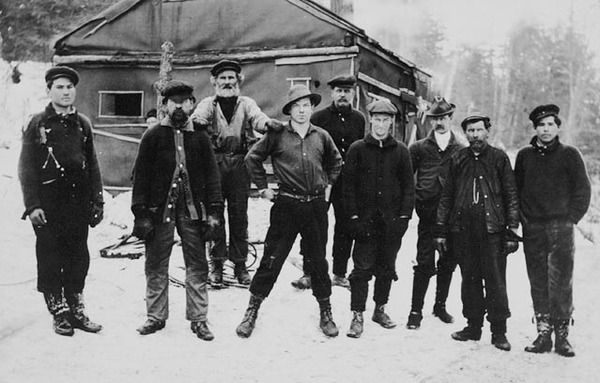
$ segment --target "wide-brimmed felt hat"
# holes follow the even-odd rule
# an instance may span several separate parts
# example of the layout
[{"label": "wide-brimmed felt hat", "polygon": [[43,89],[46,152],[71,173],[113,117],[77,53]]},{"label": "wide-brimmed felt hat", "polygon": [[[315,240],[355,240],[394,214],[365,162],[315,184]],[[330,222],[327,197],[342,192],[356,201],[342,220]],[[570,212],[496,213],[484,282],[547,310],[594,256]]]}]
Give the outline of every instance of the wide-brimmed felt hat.
[{"label": "wide-brimmed felt hat", "polygon": [[351,88],[355,86],[357,81],[355,76],[353,75],[338,75],[333,78],[327,82],[327,86],[328,84],[331,88],[338,87],[344,87],[348,88],[349,87]]},{"label": "wide-brimmed felt hat", "polygon": [[282,111],[284,115],[290,115],[290,109],[293,103],[305,97],[309,97],[313,106],[317,106],[320,102],[322,97],[319,94],[313,93],[304,85],[298,84],[299,85],[294,85],[289,89],[288,94],[287,102],[283,107]]},{"label": "wide-brimmed felt hat", "polygon": [[234,60],[231,60],[225,59],[218,62],[211,68],[211,72],[212,76],[216,77],[217,76],[222,72],[227,70],[231,70],[237,73],[241,73],[241,66],[239,62]]},{"label": "wide-brimmed felt hat", "polygon": [[480,115],[472,115],[467,117],[461,122],[461,126],[463,130],[466,130],[467,125],[470,124],[476,123],[480,121],[483,121],[486,128],[486,130],[490,123],[490,118],[486,116]]},{"label": "wide-brimmed felt hat", "polygon": [[176,102],[182,102],[188,99],[193,99],[193,86],[189,83],[184,81],[176,80],[172,80],[166,84],[161,93],[162,96],[164,97],[163,102],[165,102],[170,99]]},{"label": "wide-brimmed felt hat", "polygon": [[549,104],[543,105],[538,106],[530,113],[529,118],[535,126],[539,120],[548,116],[553,116],[558,117],[560,109],[557,105],[553,104]]},{"label": "wide-brimmed felt hat", "polygon": [[399,110],[388,100],[384,99],[380,99],[374,101],[367,105],[367,109],[368,113],[372,115],[377,113],[386,114],[393,116],[397,114]]},{"label": "wide-brimmed felt hat", "polygon": [[440,96],[436,96],[434,99],[430,108],[427,112],[427,116],[432,117],[441,117],[450,114],[454,112],[456,106],[452,103],[448,103],[444,98]]},{"label": "wide-brimmed felt hat", "polygon": [[45,76],[45,80],[47,83],[52,81],[58,78],[64,77],[69,79],[76,86],[79,81],[79,76],[78,72],[71,68],[66,66],[56,66],[47,70]]}]

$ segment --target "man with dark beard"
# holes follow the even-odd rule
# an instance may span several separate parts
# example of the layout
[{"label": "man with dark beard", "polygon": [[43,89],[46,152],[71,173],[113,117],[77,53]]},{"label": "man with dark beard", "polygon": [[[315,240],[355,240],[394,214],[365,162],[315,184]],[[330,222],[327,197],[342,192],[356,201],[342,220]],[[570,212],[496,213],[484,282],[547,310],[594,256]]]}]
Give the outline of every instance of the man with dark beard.
[{"label": "man with dark beard", "polygon": [[220,171],[223,198],[227,205],[229,232],[229,247],[227,243],[225,226],[220,226],[215,234],[215,242],[210,255],[212,267],[209,277],[209,284],[218,287],[222,285],[223,263],[228,259],[234,263],[234,273],[240,284],[249,284],[251,279],[246,267],[248,251],[248,218],[247,213],[250,184],[250,178],[244,163],[244,158],[249,149],[257,140],[254,130],[264,134],[268,129],[280,130],[284,124],[264,114],[253,99],[240,95],[240,86],[243,82],[240,65],[237,61],[221,60],[211,68],[211,82],[214,86],[216,95],[203,99],[198,105],[192,116],[193,120],[207,127]]},{"label": "man with dark beard", "polygon": [[[338,75],[327,83],[331,88],[332,104],[314,113],[311,119],[311,123],[324,129],[331,135],[344,161],[348,150],[352,143],[364,137],[365,133],[365,118],[362,113],[351,106],[356,94],[355,88],[357,79],[352,75]],[[346,226],[347,218],[342,197],[342,174],[333,186],[331,193],[330,201],[334,208],[335,222],[332,252],[333,264],[333,270],[332,284],[338,286],[349,288],[350,285],[346,277],[348,262],[352,250],[353,240],[349,234]],[[306,289],[311,287],[311,282],[308,265],[303,264],[303,276],[292,282],[293,286],[299,289]],[[301,243],[301,254],[305,246]]]},{"label": "man with dark beard", "polygon": [[202,221],[212,228],[220,225],[223,207],[218,168],[206,131],[189,119],[194,106],[193,86],[185,82],[174,80],[166,84],[162,92],[168,114],[161,122],[148,129],[142,138],[135,165],[132,199],[132,210],[135,216],[133,235],[145,240],[146,252],[145,270],[147,285],[146,295],[147,321],[136,330],[142,335],[151,334],[164,328],[169,315],[168,298],[169,277],[168,272],[169,260],[173,245],[175,227],[181,239],[186,271],[185,285],[186,289],[186,317],[191,323],[191,330],[202,340],[211,341],[214,337],[207,325],[208,300],[207,287],[208,264],[205,252],[205,240]]},{"label": "man with dark beard", "polygon": [[505,152],[489,145],[487,139],[491,125],[487,116],[472,115],[460,123],[471,146],[459,150],[451,159],[448,173],[437,211],[435,241],[438,249],[442,255],[446,250],[447,236],[451,235],[455,253],[462,273],[461,298],[463,305],[463,314],[467,320],[467,327],[451,335],[456,341],[480,340],[484,317],[487,311],[487,319],[490,323],[492,344],[500,350],[509,351],[511,346],[506,337],[506,319],[510,317],[506,287],[506,255],[517,250],[516,233],[519,223],[518,200],[515,180],[509,159]]},{"label": "man with dark beard", "polygon": [[446,303],[453,273],[456,267],[456,260],[452,251],[452,247],[449,242],[445,254],[440,254],[436,267],[433,237],[433,230],[435,225],[436,213],[443,185],[447,175],[448,166],[451,156],[462,147],[451,130],[453,113],[456,105],[447,102],[443,97],[437,96],[426,114],[431,121],[432,128],[427,137],[416,142],[409,147],[413,169],[416,175],[416,193],[415,210],[419,217],[416,262],[414,269],[412,300],[411,309],[406,327],[410,329],[419,329],[423,317],[422,312],[425,297],[431,277],[437,274],[435,304],[432,313],[445,323],[453,323],[453,318],[446,310]]}]

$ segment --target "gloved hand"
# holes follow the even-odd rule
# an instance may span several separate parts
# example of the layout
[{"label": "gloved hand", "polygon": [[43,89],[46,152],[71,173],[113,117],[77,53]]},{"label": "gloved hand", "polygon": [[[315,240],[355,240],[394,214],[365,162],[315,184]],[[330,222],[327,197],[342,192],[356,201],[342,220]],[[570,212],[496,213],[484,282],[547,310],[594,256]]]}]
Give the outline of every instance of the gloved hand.
[{"label": "gloved hand", "polygon": [[270,119],[265,124],[269,131],[273,131],[276,132],[281,131],[284,126],[284,123],[276,119]]},{"label": "gloved hand", "polygon": [[89,222],[90,227],[94,227],[98,225],[103,219],[103,204],[98,202],[92,202],[91,204]]},{"label": "gloved hand", "polygon": [[439,253],[441,257],[447,250],[447,239],[442,237],[438,237],[434,238],[434,246],[435,248]]},{"label": "gloved hand", "polygon": [[504,250],[504,255],[506,256],[517,251],[519,247],[519,243],[516,241],[505,241],[504,243],[504,247],[503,252]]},{"label": "gloved hand", "polygon": [[139,216],[141,217],[136,217],[134,221],[134,225],[132,235],[140,239],[145,241],[149,241],[153,239],[154,235],[154,225],[151,218],[148,216]]}]

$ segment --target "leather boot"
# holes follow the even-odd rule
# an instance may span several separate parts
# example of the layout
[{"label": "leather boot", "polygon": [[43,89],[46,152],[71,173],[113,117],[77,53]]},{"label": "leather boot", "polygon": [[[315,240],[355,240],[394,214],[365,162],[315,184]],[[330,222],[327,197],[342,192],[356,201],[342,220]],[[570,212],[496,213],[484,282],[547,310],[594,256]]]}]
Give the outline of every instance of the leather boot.
[{"label": "leather boot", "polygon": [[73,327],[85,331],[85,332],[96,333],[102,330],[103,327],[99,324],[92,322],[86,314],[85,309],[83,295],[82,293],[66,293],[66,300],[73,318],[71,322]]},{"label": "leather boot", "polygon": [[325,335],[329,337],[333,337],[338,336],[339,332],[335,323],[333,320],[331,309],[331,306],[329,298],[325,298],[318,301],[320,308],[320,327]]},{"label": "leather boot", "polygon": [[350,326],[350,328],[347,333],[347,336],[353,338],[358,338],[362,335],[363,329],[363,325],[364,321],[363,316],[363,312],[361,311],[354,311],[353,309],[352,314],[353,312],[353,317]]},{"label": "leather boot", "polygon": [[453,316],[449,314],[446,310],[446,302],[448,295],[451,281],[452,277],[452,274],[437,274],[436,296],[435,303],[433,310],[433,315],[439,318],[443,322],[448,324],[454,322]]},{"label": "leather boot", "polygon": [[569,324],[570,318],[565,320],[559,320],[554,323],[555,337],[555,352],[563,356],[567,357],[571,357],[575,356],[575,353],[567,338],[569,333]]},{"label": "leather boot", "polygon": [[533,342],[532,345],[524,347],[526,352],[536,353],[540,353],[549,352],[552,348],[553,343],[551,337],[552,331],[552,327],[549,320],[549,314],[536,313],[535,317],[538,336]]},{"label": "leather boot", "polygon": [[433,309],[433,315],[437,317],[443,322],[448,324],[454,322],[454,320],[453,316],[449,314],[446,310],[445,302],[436,302]]},{"label": "leather boot", "polygon": [[477,341],[481,339],[482,327],[483,324],[482,321],[478,321],[468,320],[467,326],[462,330],[451,334],[451,337],[455,340],[460,341],[475,340]]},{"label": "leather boot", "polygon": [[504,333],[493,333],[491,337],[491,343],[497,348],[504,351],[509,351],[511,350],[511,346],[506,337]]},{"label": "leather boot", "polygon": [[136,329],[140,334],[141,335],[147,335],[152,334],[164,328],[166,324],[166,321],[162,321],[151,319],[147,319],[147,321],[142,325]]},{"label": "leather boot", "polygon": [[234,274],[240,284],[245,285],[249,285],[251,282],[251,278],[244,262],[240,262],[235,264],[234,269]]},{"label": "leather boot", "polygon": [[423,318],[422,312],[420,311],[411,311],[409,315],[408,321],[406,325],[407,330],[408,329],[415,330],[420,328],[420,325]]},{"label": "leather boot", "polygon": [[291,282],[292,286],[297,289],[300,290],[310,289],[312,284],[311,283],[311,278],[310,276],[305,274],[306,275],[304,275],[298,279]]},{"label": "leather boot", "polygon": [[206,341],[211,341],[215,338],[214,337],[213,333],[209,329],[206,321],[198,321],[194,322],[191,322],[190,327],[191,329],[197,336],[199,338]]},{"label": "leather boot", "polygon": [[56,334],[66,336],[72,336],[74,332],[72,325],[69,320],[69,311],[68,306],[62,294],[63,293],[43,293],[43,294],[48,310],[53,317],[53,328]]},{"label": "leather boot", "polygon": [[391,320],[391,319],[386,312],[385,314],[385,305],[376,305],[376,306],[373,313],[372,320],[387,329],[390,329],[396,327],[396,323]]},{"label": "leather boot", "polygon": [[208,282],[211,286],[215,287],[219,287],[223,285],[223,260],[212,260],[211,264],[211,268],[210,272],[208,276]]},{"label": "leather boot", "polygon": [[413,278],[413,284],[412,297],[411,310],[406,327],[408,329],[416,329],[420,328],[421,322],[423,317],[422,312],[425,297],[429,283],[430,278],[429,275],[424,274],[420,272],[415,271]]},{"label": "leather boot", "polygon": [[236,332],[239,337],[246,338],[250,337],[254,329],[256,320],[258,315],[258,311],[264,298],[253,294],[251,294],[248,307],[246,311],[243,319],[236,329]]}]

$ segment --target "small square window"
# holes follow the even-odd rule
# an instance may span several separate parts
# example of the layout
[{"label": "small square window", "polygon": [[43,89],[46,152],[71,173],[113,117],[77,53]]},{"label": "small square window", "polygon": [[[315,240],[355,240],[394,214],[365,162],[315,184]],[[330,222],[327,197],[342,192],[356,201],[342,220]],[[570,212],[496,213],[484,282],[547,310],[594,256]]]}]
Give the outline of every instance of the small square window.
[{"label": "small square window", "polygon": [[99,91],[99,117],[143,117],[143,91]]},{"label": "small square window", "polygon": [[311,89],[311,77],[298,77],[296,78],[287,78],[286,81],[290,82],[290,87],[294,86],[295,85],[303,85],[310,89]]}]

